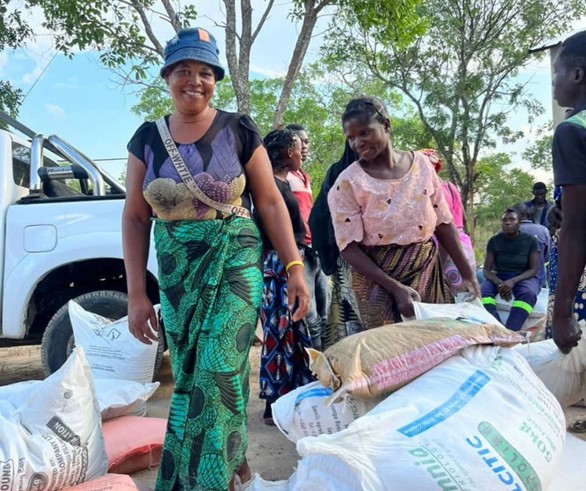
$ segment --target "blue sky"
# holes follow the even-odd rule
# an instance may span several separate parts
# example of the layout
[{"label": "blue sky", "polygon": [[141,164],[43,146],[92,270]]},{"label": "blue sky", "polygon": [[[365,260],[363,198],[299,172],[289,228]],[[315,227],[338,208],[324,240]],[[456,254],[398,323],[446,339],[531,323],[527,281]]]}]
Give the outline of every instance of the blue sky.
[{"label": "blue sky", "polygon": [[[113,74],[99,64],[96,53],[78,53],[71,59],[52,53],[50,36],[42,35],[28,49],[0,53],[0,79],[8,80],[27,94],[20,111],[20,121],[35,131],[46,135],[57,134],[94,159],[125,158],[127,141],[142,121],[130,112],[138,97],[130,90],[121,88],[116,82]],[[299,27],[286,18],[287,7],[281,4],[270,17],[253,50],[251,69],[259,76],[281,75],[286,69]],[[543,103],[547,113],[536,123],[541,124],[551,119],[549,62],[546,57],[543,61],[534,63],[522,73],[521,80],[529,82],[527,87],[530,93]],[[213,26],[213,19],[222,18],[216,2],[208,0],[199,8],[200,18],[198,24],[217,34],[220,51],[224,53],[223,32]],[[531,132],[537,125],[529,127],[525,113],[519,112],[510,116],[510,124],[516,129],[523,129],[529,136],[513,146],[499,149],[519,155],[532,139]],[[125,164],[122,160],[102,163],[103,167],[116,177],[121,173]],[[305,62],[316,58],[320,41],[319,37],[312,42]],[[170,38],[173,34],[169,28],[161,24],[158,34],[164,39]],[[514,157],[512,161],[521,163],[520,158]]]}]

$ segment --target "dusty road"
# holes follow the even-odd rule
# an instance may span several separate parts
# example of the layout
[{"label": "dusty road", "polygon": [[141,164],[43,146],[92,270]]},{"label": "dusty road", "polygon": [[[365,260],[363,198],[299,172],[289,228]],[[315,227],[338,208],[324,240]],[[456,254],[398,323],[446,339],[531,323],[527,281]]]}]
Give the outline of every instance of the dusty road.
[{"label": "dusty road", "polygon": [[[248,408],[249,428],[249,443],[248,458],[252,470],[261,474],[264,479],[275,480],[287,479],[292,473],[297,461],[297,454],[293,443],[286,439],[277,428],[265,425],[262,420],[262,416],[264,409],[264,401],[258,400],[258,379],[260,348],[255,346],[251,350],[251,395]],[[0,348],[0,386],[21,381],[45,378],[41,366],[39,346],[20,346],[9,348]],[[148,416],[167,418],[173,381],[168,357],[166,355],[157,378],[161,385],[148,404]],[[133,477],[150,486],[154,486],[156,475],[156,470],[138,472]]]}]

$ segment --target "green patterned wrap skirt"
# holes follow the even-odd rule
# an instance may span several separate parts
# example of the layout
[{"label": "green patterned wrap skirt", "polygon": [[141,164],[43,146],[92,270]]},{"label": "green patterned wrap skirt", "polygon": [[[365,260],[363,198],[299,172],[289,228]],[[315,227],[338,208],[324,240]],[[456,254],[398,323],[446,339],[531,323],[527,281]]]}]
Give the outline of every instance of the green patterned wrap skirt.
[{"label": "green patterned wrap skirt", "polygon": [[163,453],[155,490],[227,491],[235,470],[243,463],[247,449],[246,410],[249,394],[249,353],[259,312],[263,284],[261,266],[262,245],[258,229],[252,220],[235,217],[224,220],[189,221],[156,221],[155,232],[162,314],[175,383]]}]

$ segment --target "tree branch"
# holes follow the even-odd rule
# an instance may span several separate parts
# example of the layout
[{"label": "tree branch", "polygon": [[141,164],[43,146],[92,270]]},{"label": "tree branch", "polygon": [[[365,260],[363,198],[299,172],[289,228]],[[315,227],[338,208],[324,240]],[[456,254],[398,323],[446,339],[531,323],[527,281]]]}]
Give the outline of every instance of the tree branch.
[{"label": "tree branch", "polygon": [[161,0],[162,5],[163,4],[164,8],[167,13],[170,22],[175,32],[178,32],[181,28],[179,17],[175,11],[169,0]]}]

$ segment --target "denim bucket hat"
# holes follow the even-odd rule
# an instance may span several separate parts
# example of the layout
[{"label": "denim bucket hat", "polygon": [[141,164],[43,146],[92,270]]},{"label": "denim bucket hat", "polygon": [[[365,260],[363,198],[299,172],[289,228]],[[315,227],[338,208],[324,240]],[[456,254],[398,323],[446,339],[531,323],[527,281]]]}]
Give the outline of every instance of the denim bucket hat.
[{"label": "denim bucket hat", "polygon": [[219,51],[214,36],[204,29],[200,28],[187,28],[179,31],[174,38],[168,41],[164,51],[164,64],[160,71],[161,78],[168,67],[182,61],[189,60],[201,62],[211,66],[214,70],[217,81],[222,80],[225,74],[224,69],[221,65],[218,57]]}]

